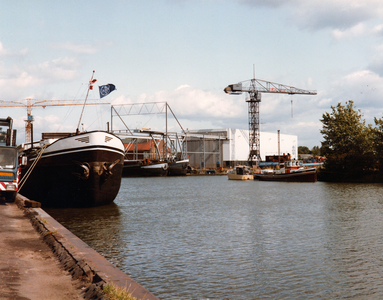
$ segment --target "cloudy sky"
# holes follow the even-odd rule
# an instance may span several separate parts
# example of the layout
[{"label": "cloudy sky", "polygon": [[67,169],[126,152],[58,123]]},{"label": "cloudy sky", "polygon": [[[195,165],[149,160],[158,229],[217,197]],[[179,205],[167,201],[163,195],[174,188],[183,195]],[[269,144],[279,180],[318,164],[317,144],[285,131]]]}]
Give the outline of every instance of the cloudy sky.
[{"label": "cloudy sky", "polygon": [[[316,96],[272,94],[263,94],[260,109],[261,131],[297,134],[300,146],[314,147],[322,140],[320,119],[323,113],[331,111],[331,105],[352,100],[365,116],[367,123],[373,123],[373,117],[383,117],[383,2],[379,0],[203,0],[77,1],[3,0],[0,4],[2,15],[0,19],[0,98],[2,106],[9,101],[20,102],[27,97],[42,100],[72,100],[85,98],[87,83],[95,69],[96,86],[113,82],[118,89],[104,99],[115,105],[126,103],[167,102],[185,129],[228,128],[248,129],[248,121],[246,95],[227,95],[222,90],[228,85],[253,78],[253,65],[256,78],[319,92]],[[81,106],[60,107],[33,107],[35,139],[39,138],[42,131],[73,131],[78,125]],[[110,105],[87,106],[82,122],[85,130],[106,129],[106,124],[111,118]],[[13,116],[18,132],[18,142],[23,142],[26,107],[1,107],[1,117]],[[130,128],[148,127],[161,130],[160,125],[128,117],[127,123]],[[98,93],[91,91],[90,98],[99,98]],[[117,120],[113,120],[115,130],[121,127]]]}]

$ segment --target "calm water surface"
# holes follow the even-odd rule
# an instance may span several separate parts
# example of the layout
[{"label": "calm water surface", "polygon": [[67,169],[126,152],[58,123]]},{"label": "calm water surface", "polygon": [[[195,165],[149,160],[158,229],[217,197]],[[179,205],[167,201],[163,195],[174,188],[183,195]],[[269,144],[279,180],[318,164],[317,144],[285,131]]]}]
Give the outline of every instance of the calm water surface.
[{"label": "calm water surface", "polygon": [[229,181],[226,176],[202,176],[198,177],[123,178],[119,194],[113,205],[88,209],[46,209],[50,214],[80,238],[161,299],[332,299],[336,298],[371,299],[383,299],[383,184],[284,183],[280,182]]}]

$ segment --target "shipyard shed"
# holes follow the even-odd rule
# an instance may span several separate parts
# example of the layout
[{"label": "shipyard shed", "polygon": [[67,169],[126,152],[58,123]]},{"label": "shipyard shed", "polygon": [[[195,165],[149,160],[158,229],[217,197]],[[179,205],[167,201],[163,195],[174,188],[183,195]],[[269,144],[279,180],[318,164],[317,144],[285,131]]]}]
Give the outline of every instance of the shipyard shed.
[{"label": "shipyard shed", "polygon": [[227,139],[227,132],[224,130],[200,130],[198,131],[188,131],[186,137],[186,150],[189,161],[190,167],[200,169],[209,168],[214,168],[223,166],[223,141]]},{"label": "shipyard shed", "polygon": [[[237,129],[227,128],[229,129],[211,129],[192,131],[187,131],[187,152],[191,167],[196,168],[204,168],[231,167],[235,165],[247,163],[249,152],[249,130]],[[266,160],[266,156],[275,155],[290,154],[292,159],[298,159],[298,137],[295,135],[280,134],[278,144],[278,133],[260,132],[260,154],[262,162]]]}]

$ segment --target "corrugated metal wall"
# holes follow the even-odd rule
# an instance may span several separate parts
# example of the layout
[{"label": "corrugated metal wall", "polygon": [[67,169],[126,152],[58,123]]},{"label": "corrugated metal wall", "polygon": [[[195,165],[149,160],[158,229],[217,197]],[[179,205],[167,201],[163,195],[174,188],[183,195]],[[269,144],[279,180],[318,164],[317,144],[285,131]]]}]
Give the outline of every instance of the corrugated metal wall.
[{"label": "corrugated metal wall", "polygon": [[187,149],[189,160],[190,165],[194,168],[216,168],[218,162],[220,167],[222,164],[222,140],[210,139],[206,138],[188,138],[187,143]]}]

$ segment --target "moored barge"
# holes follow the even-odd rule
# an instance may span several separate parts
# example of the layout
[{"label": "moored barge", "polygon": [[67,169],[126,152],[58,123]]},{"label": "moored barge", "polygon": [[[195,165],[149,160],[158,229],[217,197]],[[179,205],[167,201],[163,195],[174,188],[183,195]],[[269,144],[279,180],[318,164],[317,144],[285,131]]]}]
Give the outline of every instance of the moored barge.
[{"label": "moored barge", "polygon": [[135,161],[125,160],[123,167],[123,177],[147,177],[166,176],[168,171],[168,163],[164,161],[160,161],[147,159],[140,161]]},{"label": "moored barge", "polygon": [[254,173],[254,180],[267,181],[273,181],[294,182],[317,182],[317,172],[315,168],[303,168],[303,162],[295,160],[284,161],[284,167],[280,170],[264,170],[260,173]]},{"label": "moored barge", "polygon": [[75,134],[71,133],[64,134],[65,137],[55,138],[49,138],[49,133],[39,142],[37,147],[24,147],[21,154],[28,157],[28,166],[22,170],[23,182],[20,193],[28,198],[41,202],[44,207],[91,207],[105,205],[113,202],[118,193],[121,183],[124,154],[124,146],[120,138],[115,135],[105,131],[92,131]]}]

